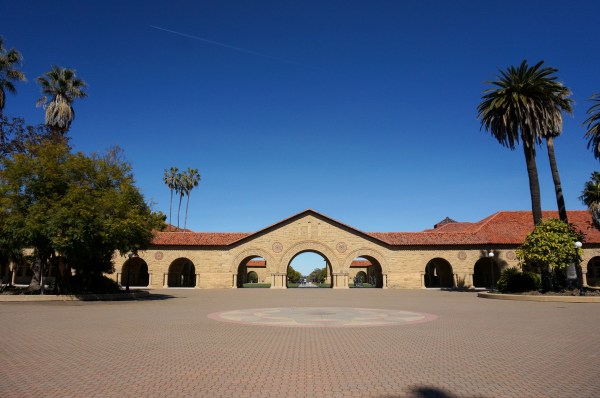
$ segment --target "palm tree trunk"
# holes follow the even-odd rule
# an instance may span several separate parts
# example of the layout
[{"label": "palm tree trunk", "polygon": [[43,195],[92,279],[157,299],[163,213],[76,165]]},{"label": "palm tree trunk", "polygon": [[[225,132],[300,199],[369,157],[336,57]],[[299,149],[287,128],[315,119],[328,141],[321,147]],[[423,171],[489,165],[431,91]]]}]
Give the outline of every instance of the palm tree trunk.
[{"label": "palm tree trunk", "polygon": [[[190,193],[188,193],[187,198],[186,207],[185,216],[184,225],[184,229],[186,229],[187,225],[187,219],[189,203]],[[191,193],[191,190],[190,191]]]},{"label": "palm tree trunk", "polygon": [[183,195],[184,194],[180,194],[180,198],[179,202],[177,218],[177,229],[179,229],[180,211]]},{"label": "palm tree trunk", "polygon": [[172,212],[172,203],[173,193],[173,189],[171,189],[170,192],[170,202],[169,219],[169,223],[172,227],[172,220],[171,216]]},{"label": "palm tree trunk", "polygon": [[536,163],[535,160],[534,144],[527,145],[524,141],[523,145],[525,154],[529,183],[533,218],[534,224],[537,225],[542,222],[542,218],[541,199],[539,182]]},{"label": "palm tree trunk", "polygon": [[551,172],[555,188],[555,191],[558,209],[560,219],[566,223],[568,223],[568,220],[565,203],[562,190],[561,183],[556,160],[554,148],[553,137],[547,137],[547,148]]}]

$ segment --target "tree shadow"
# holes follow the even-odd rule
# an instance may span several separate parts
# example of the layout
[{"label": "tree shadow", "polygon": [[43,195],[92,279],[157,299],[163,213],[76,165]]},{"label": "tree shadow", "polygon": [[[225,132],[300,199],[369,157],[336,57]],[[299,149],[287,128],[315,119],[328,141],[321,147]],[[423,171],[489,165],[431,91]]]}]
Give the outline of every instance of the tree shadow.
[{"label": "tree shadow", "polygon": [[[419,386],[411,388],[409,396],[415,398],[456,398],[457,396],[453,394],[448,391],[435,387],[427,386]],[[405,395],[383,395],[379,398],[395,398],[406,397]],[[473,396],[473,398],[477,398],[477,396]]]}]

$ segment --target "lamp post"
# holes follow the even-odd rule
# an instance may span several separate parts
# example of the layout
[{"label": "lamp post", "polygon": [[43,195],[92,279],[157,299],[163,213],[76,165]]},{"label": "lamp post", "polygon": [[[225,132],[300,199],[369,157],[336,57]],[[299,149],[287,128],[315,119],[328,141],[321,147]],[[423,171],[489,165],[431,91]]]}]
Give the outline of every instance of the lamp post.
[{"label": "lamp post", "polygon": [[491,270],[491,292],[494,292],[495,290],[494,275],[494,260],[493,262],[494,257],[494,253],[491,249],[488,253],[488,257],[490,258]]},{"label": "lamp post", "polygon": [[126,286],[126,292],[129,292],[130,284],[130,271],[132,264],[132,259],[138,256],[134,253],[132,252],[128,254],[129,261],[128,259],[128,262],[127,267]]},{"label": "lamp post", "polygon": [[580,296],[584,296],[585,294],[583,287],[582,269],[580,264],[581,260],[580,256],[579,255],[579,250],[582,246],[582,244],[579,240],[574,243],[575,249],[575,259],[576,265],[575,263],[576,269],[578,282],[579,292]]}]

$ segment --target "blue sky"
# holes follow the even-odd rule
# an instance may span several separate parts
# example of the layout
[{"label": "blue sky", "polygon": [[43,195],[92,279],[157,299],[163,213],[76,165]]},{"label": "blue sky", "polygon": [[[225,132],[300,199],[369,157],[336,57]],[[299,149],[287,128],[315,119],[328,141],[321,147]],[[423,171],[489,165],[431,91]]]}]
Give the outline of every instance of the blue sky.
[{"label": "blue sky", "polygon": [[[203,180],[192,194],[188,227],[196,231],[253,232],[309,207],[364,231],[420,231],[448,216],[459,221],[476,221],[500,210],[530,210],[530,200],[523,151],[503,148],[486,132],[481,130],[475,113],[487,80],[494,80],[499,70],[527,59],[533,64],[539,60],[559,69],[558,78],[571,89],[576,103],[574,115],[565,117],[563,136],[556,140],[557,157],[568,209],[584,209],[578,198],[585,181],[599,165],[585,145],[583,123],[591,94],[600,91],[600,37],[597,33],[598,1],[501,1],[176,1],[55,1],[0,2],[1,30],[6,45],[20,50],[24,57],[23,68],[30,82],[18,85],[18,94],[8,96],[5,114],[24,116],[30,124],[43,122],[43,110],[34,106],[40,94],[35,80],[54,64],[72,68],[89,84],[88,98],[75,102],[76,118],[70,132],[74,149],[86,152],[101,151],[115,145],[122,147],[133,166],[138,185],[157,210],[169,213],[169,192],[162,180],[163,170],[171,166],[199,168]],[[537,154],[544,210],[557,208],[546,153],[541,147]]]}]

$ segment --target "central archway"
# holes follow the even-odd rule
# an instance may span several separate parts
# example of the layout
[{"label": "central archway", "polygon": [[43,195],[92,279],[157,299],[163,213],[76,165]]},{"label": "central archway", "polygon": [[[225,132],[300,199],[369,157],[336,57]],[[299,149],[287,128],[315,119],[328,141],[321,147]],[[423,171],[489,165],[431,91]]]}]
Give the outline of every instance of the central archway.
[{"label": "central archway", "polygon": [[305,250],[298,253],[289,261],[286,273],[286,288],[292,288],[319,287],[332,288],[332,272],[331,265],[326,257],[320,252],[313,250]]}]

